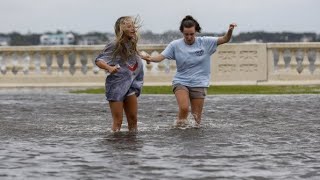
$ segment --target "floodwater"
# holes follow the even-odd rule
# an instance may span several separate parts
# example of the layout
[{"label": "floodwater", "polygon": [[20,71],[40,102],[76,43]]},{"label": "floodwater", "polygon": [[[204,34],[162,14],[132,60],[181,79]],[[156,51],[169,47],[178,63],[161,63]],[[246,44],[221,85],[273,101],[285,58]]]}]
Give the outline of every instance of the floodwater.
[{"label": "floodwater", "polygon": [[176,102],[174,96],[142,95],[139,99],[139,120],[137,133],[128,133],[125,118],[121,133],[112,133],[110,129],[112,118],[103,94],[99,95],[70,94],[65,91],[43,91],[39,90],[17,91],[0,91],[0,179],[238,179],[320,179],[320,95],[230,95],[208,96],[206,100],[201,128],[196,128],[192,126],[185,128],[175,128],[173,124],[177,111]]}]

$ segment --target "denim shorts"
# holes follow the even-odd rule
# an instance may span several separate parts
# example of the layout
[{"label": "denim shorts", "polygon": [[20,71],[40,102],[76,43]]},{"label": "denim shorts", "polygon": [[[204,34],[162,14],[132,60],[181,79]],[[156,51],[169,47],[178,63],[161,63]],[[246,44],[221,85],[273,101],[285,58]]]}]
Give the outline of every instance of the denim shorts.
[{"label": "denim shorts", "polygon": [[188,92],[189,94],[190,99],[204,99],[207,94],[207,89],[209,88],[205,87],[192,87],[186,86],[179,84],[175,84],[177,85],[173,85],[173,91],[174,93],[179,90],[184,90]]}]

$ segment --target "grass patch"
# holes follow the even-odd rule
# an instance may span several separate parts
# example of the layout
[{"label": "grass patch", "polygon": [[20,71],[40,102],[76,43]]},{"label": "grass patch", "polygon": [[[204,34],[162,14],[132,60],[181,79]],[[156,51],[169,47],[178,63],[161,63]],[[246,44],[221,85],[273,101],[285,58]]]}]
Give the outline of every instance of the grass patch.
[{"label": "grass patch", "polygon": [[210,87],[208,90],[208,94],[319,94],[320,92],[320,86],[256,86],[250,85],[252,86],[220,86]]},{"label": "grass patch", "polygon": [[[221,94],[320,94],[320,85],[306,86],[261,86],[253,85],[245,86],[241,85],[241,86],[232,85],[230,86],[210,86],[208,89],[208,95]],[[173,94],[171,86],[144,86],[142,92],[142,94]],[[105,92],[104,88],[99,88],[97,89],[93,89],[81,90],[71,91],[71,93],[80,93],[97,94],[101,94],[105,93]]]}]

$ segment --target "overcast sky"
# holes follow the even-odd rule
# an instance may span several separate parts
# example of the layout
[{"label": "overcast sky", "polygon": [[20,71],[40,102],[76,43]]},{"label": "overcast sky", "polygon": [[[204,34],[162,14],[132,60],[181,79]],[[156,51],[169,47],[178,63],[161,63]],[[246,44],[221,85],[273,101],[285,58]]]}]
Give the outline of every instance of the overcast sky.
[{"label": "overcast sky", "polygon": [[236,22],[238,26],[234,33],[254,31],[280,32],[284,31],[295,32],[313,32],[320,33],[320,0],[0,0],[0,33],[6,33],[14,31],[22,33],[33,32],[42,33],[48,31],[56,31],[57,29],[65,31],[72,31],[80,33],[85,33],[93,31],[108,32],[113,32],[113,25],[117,18],[124,15],[139,15],[143,22],[142,30],[150,30],[157,33],[161,33],[170,30],[178,30],[179,24],[181,20],[184,16],[189,14],[198,20],[204,32],[212,32],[219,33],[224,32],[227,28],[229,23]]}]

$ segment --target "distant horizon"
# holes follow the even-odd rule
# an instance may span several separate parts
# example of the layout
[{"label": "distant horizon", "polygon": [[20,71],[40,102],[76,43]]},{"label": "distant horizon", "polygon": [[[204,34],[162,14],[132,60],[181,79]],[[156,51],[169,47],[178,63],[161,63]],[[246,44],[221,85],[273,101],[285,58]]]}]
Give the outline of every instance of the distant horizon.
[{"label": "distant horizon", "polygon": [[[31,31],[23,33],[18,31],[4,32],[0,32],[0,34],[5,34],[18,33],[22,35],[33,34],[40,34],[51,33],[55,33],[58,31],[60,31],[64,33],[70,32],[78,34],[84,34],[95,33],[95,32],[99,33],[114,34],[114,32],[101,31],[95,30],[82,33],[77,32],[72,30],[67,31],[63,31],[59,29],[56,29],[58,30],[39,32],[31,32]],[[297,34],[312,33],[319,34],[320,36],[320,33],[308,31],[303,32],[287,31],[272,31],[260,30],[256,30],[254,31],[246,31],[235,33],[232,34],[234,35],[238,35],[241,33],[254,33],[258,32],[271,33],[290,33]],[[164,33],[172,31],[173,32],[181,32],[178,30],[167,30],[163,32],[157,33],[159,32],[154,32],[151,30],[145,30],[141,31],[140,29],[139,33],[151,32],[154,34],[164,34]],[[204,31],[198,34],[210,33],[215,34],[221,34],[226,32],[206,32]]]},{"label": "distant horizon", "polygon": [[23,0],[1,0],[0,13],[0,21],[3,22],[0,27],[0,33],[6,33],[17,32],[23,34],[30,32],[37,33],[44,33],[51,30],[72,31],[81,34],[83,34],[95,31],[100,32],[113,33],[113,27],[116,20],[121,16],[139,16],[143,25],[141,30],[146,31],[150,30],[155,33],[160,34],[165,32],[178,30],[181,20],[187,15],[192,15],[200,24],[204,32],[221,33],[227,31],[228,27],[230,23],[237,23],[238,27],[234,31],[235,35],[245,32],[284,32],[301,33],[308,32],[319,34],[320,30],[319,12],[320,0],[270,0],[266,1],[252,0],[243,0],[239,1],[229,0],[187,0],[181,1],[163,0],[159,1],[155,0],[136,0],[132,1],[122,0],[111,1],[91,0]]}]

